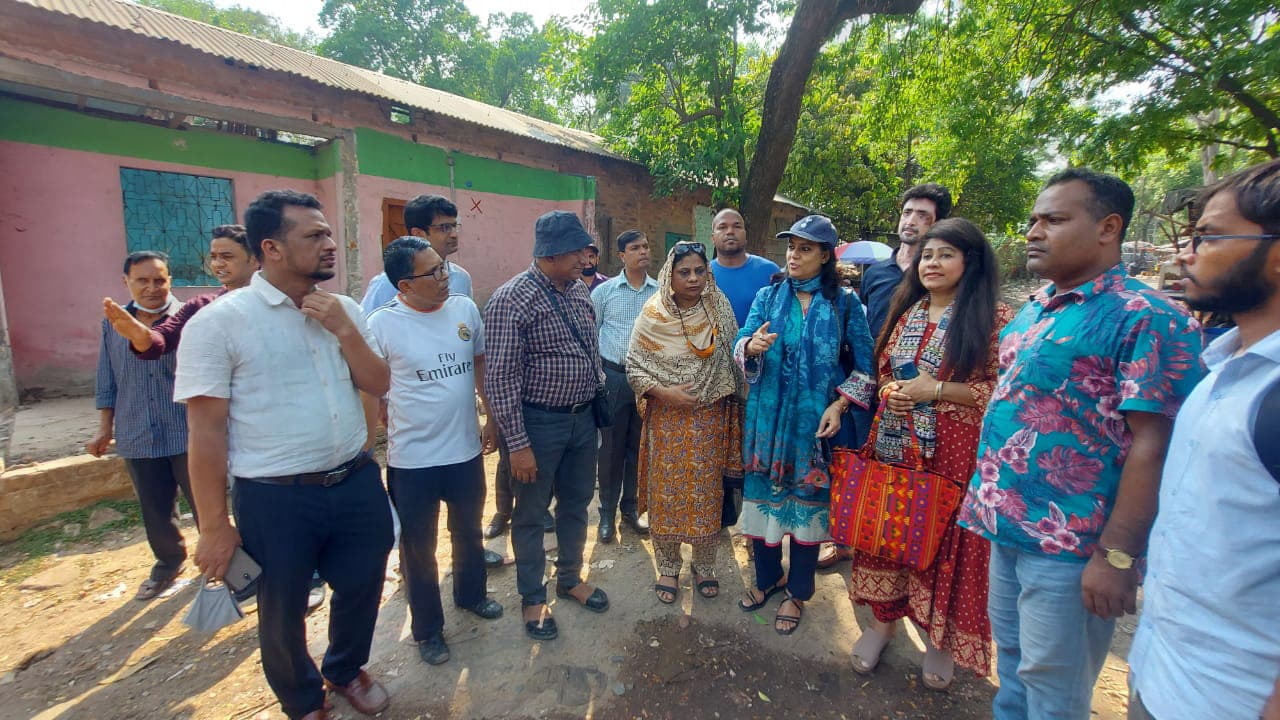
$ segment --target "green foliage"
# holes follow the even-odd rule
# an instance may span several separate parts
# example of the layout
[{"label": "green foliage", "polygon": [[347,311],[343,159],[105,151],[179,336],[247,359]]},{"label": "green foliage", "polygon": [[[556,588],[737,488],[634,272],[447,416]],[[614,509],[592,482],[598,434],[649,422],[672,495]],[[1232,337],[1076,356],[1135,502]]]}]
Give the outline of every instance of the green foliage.
[{"label": "green foliage", "polygon": [[308,52],[314,51],[318,39],[310,32],[298,32],[284,27],[279,19],[255,10],[236,5],[226,8],[219,8],[210,0],[135,0],[138,4],[168,12],[236,32]]},{"label": "green foliage", "polygon": [[[90,543],[100,540],[111,531],[130,528],[141,524],[140,508],[136,500],[107,500],[76,510],[62,513],[34,528],[30,529],[14,540],[0,546],[4,558],[0,568],[0,580],[12,583],[19,582],[39,570],[42,559],[56,552],[67,543]],[[101,507],[111,508],[121,513],[122,517],[97,528],[89,529],[87,525],[90,516],[94,510]],[[68,524],[81,525],[81,531],[74,539],[64,532],[63,527]],[[180,499],[180,512],[190,512],[184,499]]]}]

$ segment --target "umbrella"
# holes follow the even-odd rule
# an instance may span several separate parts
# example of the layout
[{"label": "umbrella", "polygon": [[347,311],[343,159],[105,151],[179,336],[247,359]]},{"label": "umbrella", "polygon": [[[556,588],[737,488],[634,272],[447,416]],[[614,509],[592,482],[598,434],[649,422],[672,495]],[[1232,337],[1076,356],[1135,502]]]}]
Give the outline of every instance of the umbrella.
[{"label": "umbrella", "polygon": [[872,241],[858,241],[849,243],[836,248],[835,252],[840,261],[858,264],[869,264],[888,259],[892,253],[892,248],[883,243]]}]

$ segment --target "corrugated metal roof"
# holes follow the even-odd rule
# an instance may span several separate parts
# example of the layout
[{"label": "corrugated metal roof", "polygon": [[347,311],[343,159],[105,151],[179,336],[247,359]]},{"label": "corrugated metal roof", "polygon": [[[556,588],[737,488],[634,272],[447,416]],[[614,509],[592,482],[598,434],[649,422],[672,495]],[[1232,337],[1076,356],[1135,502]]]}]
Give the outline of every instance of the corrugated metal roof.
[{"label": "corrugated metal roof", "polygon": [[146,37],[178,43],[201,52],[265,69],[287,73],[342,90],[377,97],[410,107],[432,112],[523,137],[595,154],[626,159],[607,150],[600,136],[569,128],[350,65],[212,26],[165,12],[118,0],[16,0],[26,5],[127,31]]}]

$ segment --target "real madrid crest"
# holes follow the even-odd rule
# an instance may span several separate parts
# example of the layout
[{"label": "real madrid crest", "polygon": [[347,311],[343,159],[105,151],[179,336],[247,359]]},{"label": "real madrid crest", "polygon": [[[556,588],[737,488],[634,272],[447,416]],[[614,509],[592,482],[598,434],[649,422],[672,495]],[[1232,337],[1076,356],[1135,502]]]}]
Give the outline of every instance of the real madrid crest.
[{"label": "real madrid crest", "polygon": [[466,323],[459,323],[457,332],[460,339],[464,341],[469,341],[471,338],[471,332]]}]

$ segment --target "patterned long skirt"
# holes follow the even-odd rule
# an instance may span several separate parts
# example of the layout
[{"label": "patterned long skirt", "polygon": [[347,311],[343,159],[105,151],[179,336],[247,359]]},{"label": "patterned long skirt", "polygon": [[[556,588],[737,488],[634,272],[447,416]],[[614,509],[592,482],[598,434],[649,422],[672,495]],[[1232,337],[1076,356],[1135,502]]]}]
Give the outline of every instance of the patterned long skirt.
[{"label": "patterned long skirt", "polygon": [[638,499],[641,511],[648,510],[651,535],[654,539],[695,544],[712,539],[719,533],[723,495],[723,476],[741,475],[741,427],[740,406],[725,398],[710,404],[686,409],[655,402],[645,403],[638,467]]},{"label": "patterned long skirt", "polygon": [[[951,651],[957,665],[971,669],[981,676],[989,674],[992,649],[991,632],[987,609],[990,546],[987,540],[958,527],[953,520],[933,565],[925,571],[916,571],[891,561],[859,552],[855,553],[849,595],[856,603],[869,605],[878,620],[888,623],[907,616],[925,630],[935,647]],[[979,427],[955,421],[945,413],[938,413],[938,436],[933,470],[958,482],[966,482],[974,470]]]}]

